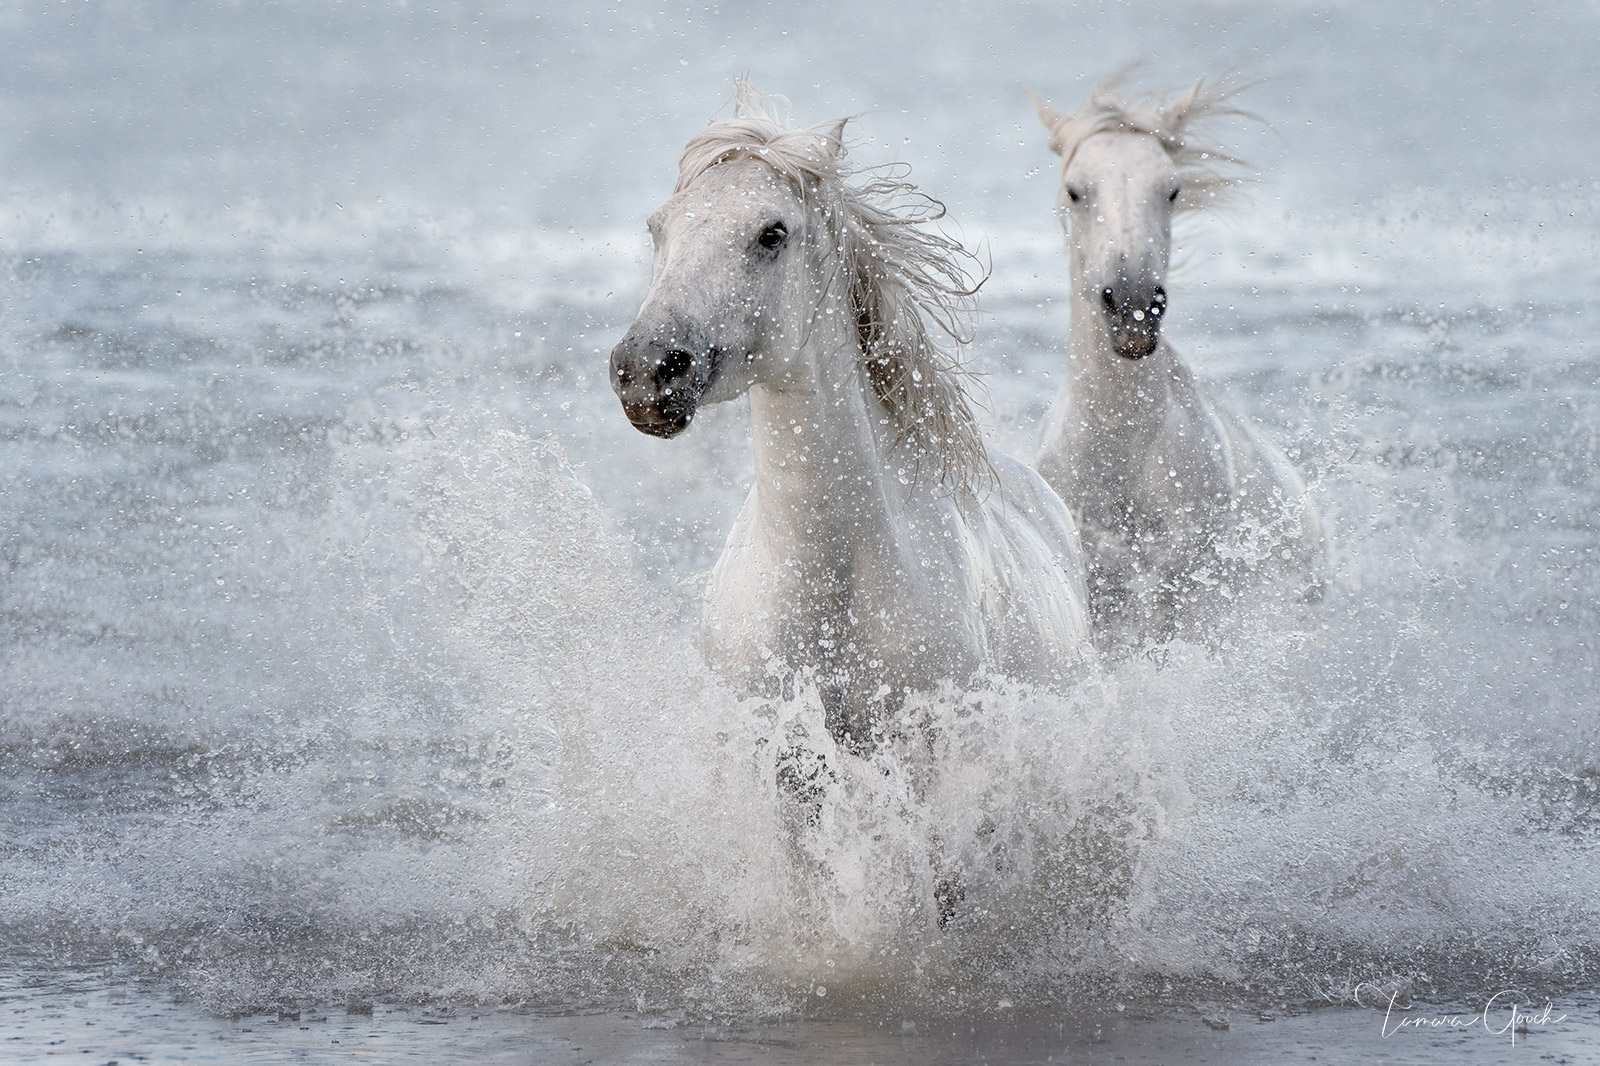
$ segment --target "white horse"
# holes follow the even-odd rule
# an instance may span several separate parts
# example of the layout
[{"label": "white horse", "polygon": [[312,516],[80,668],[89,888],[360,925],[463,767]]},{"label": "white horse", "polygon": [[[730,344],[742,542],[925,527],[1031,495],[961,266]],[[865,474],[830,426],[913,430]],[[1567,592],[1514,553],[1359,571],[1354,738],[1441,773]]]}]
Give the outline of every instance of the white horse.
[{"label": "white horse", "polygon": [[1096,87],[1080,110],[1068,116],[1034,97],[1053,151],[1061,157],[1061,206],[1071,254],[1069,372],[1045,419],[1036,468],[1072,507],[1081,525],[1090,565],[1091,606],[1097,628],[1123,640],[1161,639],[1205,622],[1209,607],[1275,570],[1308,594],[1320,588],[1322,526],[1302,480],[1279,448],[1215,400],[1161,335],[1174,214],[1210,206],[1233,184],[1239,161],[1193,138],[1206,119],[1246,115],[1231,102],[1244,85],[1201,81],[1170,99],[1117,95],[1121,75]]},{"label": "white horse", "polygon": [[956,258],[960,245],[917,224],[941,217],[943,208],[902,181],[844,169],[843,120],[827,126],[788,130],[753,90],[741,85],[734,118],[713,123],[686,145],[674,195],[648,219],[656,251],[652,281],[636,320],[610,355],[611,382],[632,425],[648,434],[670,438],[687,428],[699,407],[750,393],[756,479],[712,575],[701,626],[707,659],[757,692],[794,671],[812,671],[824,697],[828,729],[846,750],[865,751],[904,694],[991,671],[1046,684],[1070,674],[1090,649],[1079,542],[1069,510],[1028,466],[984,449],[956,360],[937,334],[957,340],[971,288]]}]

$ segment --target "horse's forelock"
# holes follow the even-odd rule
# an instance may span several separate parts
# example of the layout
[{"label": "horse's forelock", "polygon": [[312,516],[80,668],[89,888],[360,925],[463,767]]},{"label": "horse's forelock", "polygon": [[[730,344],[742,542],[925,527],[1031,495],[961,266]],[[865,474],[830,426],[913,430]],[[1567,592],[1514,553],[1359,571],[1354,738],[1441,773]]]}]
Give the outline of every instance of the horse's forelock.
[{"label": "horse's forelock", "polygon": [[781,96],[762,94],[742,78],[736,84],[735,113],[733,118],[713,122],[689,141],[680,160],[679,177],[675,191],[680,191],[711,167],[739,156],[759,159],[796,184],[803,195],[810,184],[841,178],[845,149],[842,136],[847,120],[792,130],[778,116],[779,107],[786,109],[789,103]]},{"label": "horse's forelock", "polygon": [[1217,120],[1235,117],[1261,121],[1256,115],[1236,105],[1233,101],[1253,84],[1231,76],[1208,80],[1202,77],[1182,92],[1130,94],[1120,91],[1133,72],[1129,67],[1096,85],[1078,111],[1060,117],[1050,128],[1050,148],[1062,157],[1062,178],[1080,146],[1094,135],[1110,132],[1140,133],[1155,137],[1172,159],[1186,188],[1203,195],[1184,197],[1179,209],[1215,206],[1228,193],[1243,182],[1247,163],[1201,135]]},{"label": "horse's forelock", "polygon": [[760,120],[736,118],[713,123],[689,141],[681,158],[675,192],[681,191],[712,167],[735,158],[748,157],[764,162],[793,183],[804,193],[809,185],[838,178],[843,147],[822,128],[788,130]]}]

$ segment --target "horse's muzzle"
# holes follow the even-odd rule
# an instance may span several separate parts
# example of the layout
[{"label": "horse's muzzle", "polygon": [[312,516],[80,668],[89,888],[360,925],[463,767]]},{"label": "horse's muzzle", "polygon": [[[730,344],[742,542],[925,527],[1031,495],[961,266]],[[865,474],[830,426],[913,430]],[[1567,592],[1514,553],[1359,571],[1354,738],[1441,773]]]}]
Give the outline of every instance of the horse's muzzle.
[{"label": "horse's muzzle", "polygon": [[1153,353],[1159,343],[1159,319],[1147,325],[1136,323],[1125,325],[1119,324],[1112,329],[1113,346],[1118,355],[1131,360],[1141,359]]},{"label": "horse's muzzle", "polygon": [[1120,293],[1111,287],[1102,290],[1101,303],[1110,329],[1114,350],[1123,357],[1132,360],[1141,359],[1153,353],[1158,345],[1161,324],[1166,310],[1167,296],[1164,287],[1156,286],[1145,294],[1134,296],[1125,290]]},{"label": "horse's muzzle", "polygon": [[642,433],[664,439],[674,437],[686,429],[693,419],[693,409],[670,414],[659,405],[647,404],[631,405],[624,403],[624,411],[631,425]]},{"label": "horse's muzzle", "polygon": [[698,359],[690,349],[672,341],[655,338],[640,340],[631,334],[614,348],[610,358],[611,383],[631,424],[639,431],[656,437],[669,438],[681,433],[692,422],[703,388],[696,373]]}]

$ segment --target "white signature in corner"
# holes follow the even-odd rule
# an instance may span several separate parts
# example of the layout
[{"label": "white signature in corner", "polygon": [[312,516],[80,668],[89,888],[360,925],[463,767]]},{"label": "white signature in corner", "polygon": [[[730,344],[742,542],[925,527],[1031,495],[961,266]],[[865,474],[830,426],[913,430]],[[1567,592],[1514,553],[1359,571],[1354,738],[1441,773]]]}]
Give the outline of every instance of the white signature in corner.
[{"label": "white signature in corner", "polygon": [[[1410,1008],[1397,1004],[1403,993],[1397,989],[1368,989],[1386,997],[1385,1013],[1381,1029],[1382,1036],[1387,1038],[1406,1028],[1423,1029],[1463,1029],[1481,1026],[1492,1035],[1509,1035],[1514,1047],[1519,1032],[1525,1035],[1532,1028],[1566,1020],[1566,1014],[1555,1016],[1553,1005],[1547,1001],[1541,1010],[1530,1010],[1525,1000],[1518,1001],[1522,994],[1512,990],[1503,990],[1490,997],[1482,1012],[1395,1018],[1396,1010],[1404,1011]],[[1365,985],[1357,985],[1356,1001],[1363,1005],[1361,993]]]}]

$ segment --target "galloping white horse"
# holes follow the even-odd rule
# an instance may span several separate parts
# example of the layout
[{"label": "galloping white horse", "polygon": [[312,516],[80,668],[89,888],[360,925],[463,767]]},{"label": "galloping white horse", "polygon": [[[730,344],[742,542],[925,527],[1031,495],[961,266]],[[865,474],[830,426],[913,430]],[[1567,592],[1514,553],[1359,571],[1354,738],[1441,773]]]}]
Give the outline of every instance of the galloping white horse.
[{"label": "galloping white horse", "polygon": [[1075,510],[1089,554],[1091,605],[1096,624],[1121,639],[1161,638],[1205,619],[1205,608],[1269,571],[1285,572],[1308,593],[1320,587],[1322,539],[1321,522],[1302,480],[1280,449],[1213,399],[1161,334],[1174,213],[1213,205],[1240,161],[1194,140],[1196,126],[1208,119],[1246,114],[1231,103],[1243,86],[1201,80],[1169,100],[1116,95],[1121,76],[1096,87],[1080,110],[1069,115],[1033,98],[1054,152],[1062,158],[1060,196],[1071,256],[1069,375],[1046,415],[1036,468]]},{"label": "galloping white horse", "polygon": [[750,393],[756,478],[715,569],[702,620],[707,659],[756,690],[784,671],[813,670],[823,695],[829,730],[847,750],[868,751],[884,715],[908,692],[988,671],[1046,683],[1070,673],[1090,649],[1078,536],[1068,509],[1029,467],[984,449],[956,360],[935,331],[957,341],[971,288],[956,258],[960,245],[917,224],[942,216],[942,208],[902,181],[844,169],[843,121],[794,131],[780,124],[757,93],[741,84],[735,118],[713,123],[686,145],[674,195],[648,219],[655,247],[654,275],[638,317],[610,356],[611,382],[632,425],[648,434],[671,438],[689,425],[699,407]]}]

